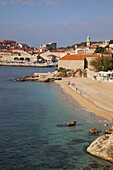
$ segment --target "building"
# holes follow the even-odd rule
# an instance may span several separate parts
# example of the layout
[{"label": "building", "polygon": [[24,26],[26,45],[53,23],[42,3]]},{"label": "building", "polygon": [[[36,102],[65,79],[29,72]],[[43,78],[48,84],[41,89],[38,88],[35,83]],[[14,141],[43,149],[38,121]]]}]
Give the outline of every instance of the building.
[{"label": "building", "polygon": [[45,52],[49,50],[56,50],[57,48],[57,43],[50,43],[46,44],[42,44],[39,48],[40,53],[41,52]]},{"label": "building", "polygon": [[16,41],[12,40],[0,40],[0,45],[4,45],[2,46],[7,45],[15,45],[16,43]]},{"label": "building", "polygon": [[32,63],[37,61],[37,54],[35,55],[36,54],[33,55],[23,50],[8,50],[4,49],[6,50],[1,50],[0,53],[1,58],[0,61],[6,63],[13,63],[11,62],[16,63],[25,63],[32,62]]},{"label": "building", "polygon": [[80,47],[75,49],[75,54],[84,54],[85,52],[85,47],[84,46],[80,46]]},{"label": "building", "polygon": [[90,64],[91,60],[96,58],[101,56],[98,54],[74,54],[72,55],[66,55],[63,57],[59,59],[58,64],[58,68],[62,67],[68,69],[75,70],[80,69],[84,70],[83,69],[87,68],[92,70],[93,68]]},{"label": "building", "polygon": [[19,42],[18,47],[25,49],[31,48],[26,44],[20,43]]},{"label": "building", "polygon": [[58,68],[62,67],[68,69],[75,70],[83,68],[82,69],[84,68],[84,56],[82,55],[76,54],[72,54],[74,55],[66,55],[63,57],[59,59],[58,64]]},{"label": "building", "polygon": [[57,43],[49,43],[47,44],[46,45],[47,49],[50,50],[56,50],[57,48]]}]

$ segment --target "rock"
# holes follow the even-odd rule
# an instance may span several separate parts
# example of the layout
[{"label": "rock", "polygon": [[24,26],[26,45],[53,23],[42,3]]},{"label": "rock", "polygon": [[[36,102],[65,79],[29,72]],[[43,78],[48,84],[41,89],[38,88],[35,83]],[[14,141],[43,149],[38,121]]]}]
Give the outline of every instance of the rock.
[{"label": "rock", "polygon": [[53,73],[47,72],[49,73],[35,73],[31,76],[27,76],[14,79],[17,81],[32,81],[45,82],[52,82],[56,80],[62,80],[62,77],[56,77],[55,78],[54,73]]},{"label": "rock", "polygon": [[76,125],[76,121],[71,121],[70,123],[69,121],[67,125],[70,126],[75,126]]},{"label": "rock", "polygon": [[99,131],[95,128],[91,128],[89,131],[90,134],[97,134],[98,132]]},{"label": "rock", "polygon": [[107,134],[112,134],[113,132],[113,126],[109,128],[104,132]]},{"label": "rock", "polygon": [[47,78],[47,79],[43,81],[45,82],[52,82],[56,79],[52,78]]},{"label": "rock", "polygon": [[55,80],[62,80],[62,78],[60,77],[55,77]]},{"label": "rock", "polygon": [[66,77],[66,74],[63,72],[58,72],[53,75],[55,77]]},{"label": "rock", "polygon": [[111,162],[113,162],[113,134],[106,134],[108,135],[104,135],[99,137],[93,142],[91,144],[87,149],[87,153],[88,152],[92,155],[96,156],[103,159],[107,160]]},{"label": "rock", "polygon": [[24,77],[17,78],[14,80],[19,81],[21,82],[22,81],[35,81],[39,78],[38,77],[26,76]]}]

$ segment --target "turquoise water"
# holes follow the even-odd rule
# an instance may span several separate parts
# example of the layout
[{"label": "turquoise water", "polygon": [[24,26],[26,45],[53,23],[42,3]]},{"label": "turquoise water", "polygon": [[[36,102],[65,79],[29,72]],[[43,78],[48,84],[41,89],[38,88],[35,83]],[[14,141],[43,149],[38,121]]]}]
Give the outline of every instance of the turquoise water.
[{"label": "turquoise water", "polygon": [[[5,67],[0,67],[0,170],[64,170],[62,169],[71,170],[93,170],[97,169],[102,170],[113,170],[113,164],[90,155],[86,152],[86,148],[97,136],[90,136],[88,133],[89,128],[93,127],[97,127],[100,131],[99,135],[103,134],[104,129],[105,131],[104,123],[108,122],[99,117],[98,117],[77,105],[70,97],[63,93],[62,89],[54,83],[21,82],[15,82],[14,79],[21,76],[30,75],[35,72],[45,72],[53,70],[53,68],[41,69],[43,68]],[[77,120],[77,125],[74,127],[67,127],[66,125],[67,121]]]}]

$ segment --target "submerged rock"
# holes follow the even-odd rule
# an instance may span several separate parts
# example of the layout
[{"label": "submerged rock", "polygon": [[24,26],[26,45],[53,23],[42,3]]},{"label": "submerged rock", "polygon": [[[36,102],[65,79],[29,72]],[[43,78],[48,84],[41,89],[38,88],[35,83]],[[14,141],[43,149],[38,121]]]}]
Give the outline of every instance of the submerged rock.
[{"label": "submerged rock", "polygon": [[112,134],[113,132],[113,126],[109,128],[104,132],[107,134]]},{"label": "submerged rock", "polygon": [[76,125],[76,121],[71,121],[70,123],[69,121],[67,125],[70,126],[75,126]]},{"label": "submerged rock", "polygon": [[113,162],[113,134],[106,134],[108,135],[104,135],[99,137],[93,142],[91,144],[87,149],[87,153],[88,152],[92,155],[96,156],[103,159],[107,160],[111,162]]},{"label": "submerged rock", "polygon": [[95,128],[90,128],[89,133],[92,134],[97,134],[98,132],[99,131]]}]

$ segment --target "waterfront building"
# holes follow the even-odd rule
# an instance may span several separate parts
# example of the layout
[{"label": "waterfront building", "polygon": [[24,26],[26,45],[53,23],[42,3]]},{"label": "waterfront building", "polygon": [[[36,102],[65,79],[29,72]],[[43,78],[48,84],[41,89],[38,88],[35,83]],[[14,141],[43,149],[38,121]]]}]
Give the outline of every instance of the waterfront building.
[{"label": "waterfront building", "polygon": [[32,62],[32,63],[37,61],[37,54],[35,54],[33,55],[21,49],[22,50],[17,49],[19,50],[2,50],[0,51],[1,61],[7,63],[12,63],[10,62],[19,63],[27,63],[25,62],[29,63],[27,62]]},{"label": "waterfront building", "polygon": [[74,54],[72,55],[66,55],[63,57],[59,59],[58,64],[58,68],[62,67],[68,69],[75,70],[80,69],[84,70],[83,69],[87,68],[91,70],[94,68],[90,65],[90,62],[93,61],[91,60],[96,58],[101,56],[99,55],[101,54]]}]

